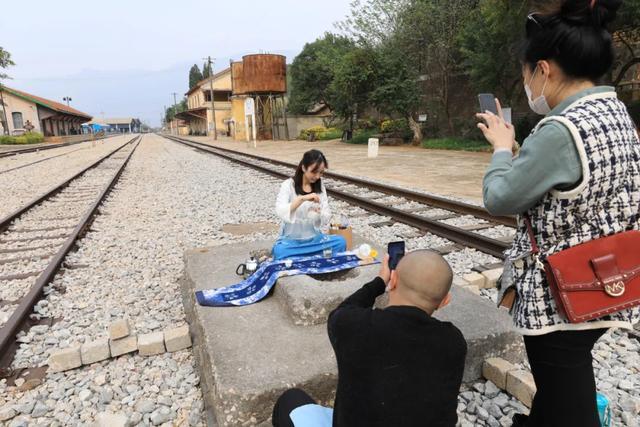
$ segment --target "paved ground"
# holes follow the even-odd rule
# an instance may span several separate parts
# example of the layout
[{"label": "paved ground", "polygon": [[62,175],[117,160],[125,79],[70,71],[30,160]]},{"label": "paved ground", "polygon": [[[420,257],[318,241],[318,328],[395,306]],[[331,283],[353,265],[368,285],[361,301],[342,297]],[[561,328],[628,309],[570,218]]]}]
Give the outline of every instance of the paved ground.
[{"label": "paved ground", "polygon": [[429,150],[413,147],[380,147],[379,156],[373,159],[367,158],[367,146],[342,143],[338,141],[318,141],[314,142],[298,141],[259,141],[256,148],[249,148],[247,143],[228,140],[219,140],[214,144],[211,137],[188,137],[196,141],[204,142],[239,151],[248,152],[285,161],[298,162],[305,151],[314,148],[320,149],[327,157],[332,171],[368,177],[443,195],[458,197],[482,203],[482,179],[486,168],[492,154],[441,150]]}]

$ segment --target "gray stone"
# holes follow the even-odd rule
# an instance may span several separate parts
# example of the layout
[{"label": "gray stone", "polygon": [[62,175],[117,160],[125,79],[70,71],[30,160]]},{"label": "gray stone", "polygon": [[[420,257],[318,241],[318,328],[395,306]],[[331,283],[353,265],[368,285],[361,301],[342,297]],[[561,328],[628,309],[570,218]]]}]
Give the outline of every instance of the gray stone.
[{"label": "gray stone", "polygon": [[492,382],[488,380],[485,384],[485,389],[484,393],[487,397],[492,398],[496,396],[500,393],[500,389]]},{"label": "gray stone", "polygon": [[123,427],[127,426],[127,417],[122,413],[101,412],[96,415],[94,427]]},{"label": "gray stone", "polygon": [[622,379],[618,384],[618,387],[623,390],[628,391],[630,391],[634,389],[634,385],[633,382],[626,380]]},{"label": "gray stone", "polygon": [[496,420],[500,419],[504,414],[503,413],[498,405],[494,403],[495,404],[491,404],[488,410],[489,414],[496,418]]},{"label": "gray stone", "polygon": [[136,411],[137,412],[133,412],[129,418],[128,423],[128,425],[133,426],[138,425],[141,421],[143,417],[144,416],[140,413]]},{"label": "gray stone", "polygon": [[[292,384],[305,390],[321,402],[327,403],[333,398],[337,377],[335,357],[327,336],[326,324],[314,324],[340,302],[338,298],[312,313],[299,311],[315,307],[305,307],[304,295],[295,294],[286,283],[294,278],[280,279],[273,295],[256,304],[241,307],[225,308],[201,307],[195,301],[195,291],[225,286],[237,282],[237,277],[233,267],[244,260],[249,252],[257,248],[272,246],[273,241],[269,240],[186,251],[184,276],[182,281],[184,306],[194,339],[194,354],[199,369],[204,398],[208,408],[214,412],[217,419],[228,424],[250,424],[253,416],[259,424],[269,418],[275,398]],[[468,349],[464,377],[465,383],[480,378],[483,361],[488,357],[502,357],[513,362],[522,360],[522,339],[512,328],[512,321],[506,312],[497,310],[493,303],[455,286],[452,290],[452,303],[436,313],[436,317],[453,323],[460,329],[467,340]],[[377,274],[377,268],[361,268],[355,290]],[[296,317],[312,324],[302,327],[294,323]],[[315,282],[318,287],[333,287],[330,282]],[[339,289],[341,298],[348,294],[344,289]],[[310,357],[300,357],[301,348]],[[311,292],[315,292],[312,286],[304,286]],[[312,279],[306,278],[307,284],[314,283]],[[328,294],[326,302],[333,298]]]},{"label": "gray stone", "polygon": [[113,397],[113,391],[109,389],[105,388],[103,388],[100,392],[100,402],[104,404],[108,404],[112,401]]},{"label": "gray stone", "polygon": [[109,340],[105,338],[94,341],[86,343],[81,346],[81,357],[82,363],[86,365],[98,362],[110,358],[111,354],[110,353]]},{"label": "gray stone", "polygon": [[478,406],[477,411],[478,418],[484,421],[488,420],[489,416],[489,415],[488,411],[481,407],[479,407]]},{"label": "gray stone", "polygon": [[151,400],[145,399],[143,399],[138,401],[135,405],[135,410],[140,413],[143,414],[150,413],[154,411],[156,405]]},{"label": "gray stone", "polygon": [[56,373],[76,368],[82,366],[80,345],[76,345],[56,352],[51,355],[48,362],[49,366],[49,372]]},{"label": "gray stone", "polygon": [[171,329],[164,332],[164,339],[167,352],[173,352],[185,349],[191,347],[192,343],[188,324],[180,327]]},{"label": "gray stone", "polygon": [[92,393],[91,391],[87,389],[82,389],[78,395],[80,400],[83,401],[87,401],[91,399]]},{"label": "gray stone", "polygon": [[162,332],[153,332],[155,333],[142,334],[138,336],[138,348],[140,356],[149,356],[164,353],[165,351],[164,337]]},{"label": "gray stone", "polygon": [[7,421],[13,418],[17,415],[18,412],[12,407],[7,405],[6,405],[1,408],[0,409],[0,421]]},{"label": "gray stone", "polygon": [[171,418],[171,410],[164,406],[156,410],[152,413],[150,419],[153,425],[159,425],[169,421]]},{"label": "gray stone", "polygon": [[39,401],[37,401],[31,414],[31,416],[36,418],[45,415],[50,409],[48,406],[43,403]]},{"label": "gray stone", "polygon": [[32,412],[35,405],[35,401],[31,400],[20,404],[15,407],[16,410],[21,414],[28,415]]},{"label": "gray stone", "polygon": [[25,416],[20,416],[16,418],[15,418],[10,422],[9,427],[28,427],[29,425],[29,419]]}]

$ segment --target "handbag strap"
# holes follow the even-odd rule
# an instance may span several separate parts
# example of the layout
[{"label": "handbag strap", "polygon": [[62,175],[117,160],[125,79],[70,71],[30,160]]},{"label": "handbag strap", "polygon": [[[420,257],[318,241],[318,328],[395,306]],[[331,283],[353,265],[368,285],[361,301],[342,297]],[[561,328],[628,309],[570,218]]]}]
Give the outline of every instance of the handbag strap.
[{"label": "handbag strap", "polygon": [[530,217],[527,213],[523,215],[531,245],[531,253],[535,261],[537,267],[544,271],[544,265],[540,259],[540,253],[539,248],[536,241]]}]

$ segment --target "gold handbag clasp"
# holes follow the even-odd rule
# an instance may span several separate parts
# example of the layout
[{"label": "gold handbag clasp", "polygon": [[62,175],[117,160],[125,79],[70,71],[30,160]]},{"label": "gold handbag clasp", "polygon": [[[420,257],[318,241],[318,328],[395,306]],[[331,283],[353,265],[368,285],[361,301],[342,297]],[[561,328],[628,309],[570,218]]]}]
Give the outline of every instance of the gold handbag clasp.
[{"label": "gold handbag clasp", "polygon": [[604,284],[604,289],[607,294],[612,297],[618,297],[622,296],[625,292],[626,288],[624,282],[621,280],[617,281]]}]

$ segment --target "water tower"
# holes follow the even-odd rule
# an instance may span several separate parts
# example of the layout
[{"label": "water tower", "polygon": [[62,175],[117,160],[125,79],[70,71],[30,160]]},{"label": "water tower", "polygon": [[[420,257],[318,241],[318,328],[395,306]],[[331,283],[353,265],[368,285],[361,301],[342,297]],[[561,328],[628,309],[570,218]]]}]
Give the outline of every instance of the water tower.
[{"label": "water tower", "polygon": [[275,139],[289,139],[285,107],[285,95],[287,91],[286,64],[286,57],[282,55],[268,54],[253,54],[244,56],[240,62],[231,62],[232,84],[232,96],[240,98],[253,98],[255,105],[256,127],[257,138],[262,140]]}]

